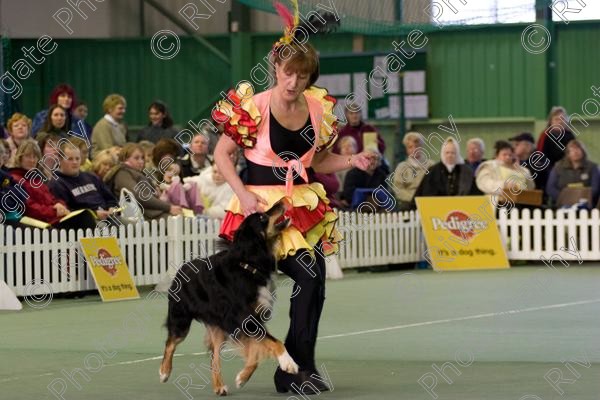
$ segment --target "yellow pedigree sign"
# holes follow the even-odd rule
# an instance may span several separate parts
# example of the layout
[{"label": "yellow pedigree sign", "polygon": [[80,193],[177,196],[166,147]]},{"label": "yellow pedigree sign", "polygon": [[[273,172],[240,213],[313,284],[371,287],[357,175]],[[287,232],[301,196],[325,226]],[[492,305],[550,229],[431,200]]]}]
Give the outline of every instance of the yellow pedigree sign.
[{"label": "yellow pedigree sign", "polygon": [[454,196],[452,197],[417,197],[416,201],[427,245],[426,257],[432,264],[434,270],[447,271],[487,269],[502,269],[510,267],[504,247],[502,243],[496,222],[495,213],[488,197],[484,196]]},{"label": "yellow pedigree sign", "polygon": [[103,301],[111,301],[131,299],[136,299],[140,297],[124,258],[122,255],[116,238],[112,237],[96,237],[92,238],[81,238],[80,241],[84,254],[100,294]]}]

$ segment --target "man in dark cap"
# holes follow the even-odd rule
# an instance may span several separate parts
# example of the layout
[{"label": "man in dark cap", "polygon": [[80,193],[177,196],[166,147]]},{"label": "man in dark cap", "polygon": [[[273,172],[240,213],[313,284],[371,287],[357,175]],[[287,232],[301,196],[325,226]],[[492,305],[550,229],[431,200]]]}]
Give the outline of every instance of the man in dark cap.
[{"label": "man in dark cap", "polygon": [[[532,134],[527,132],[523,132],[509,139],[512,145],[515,156],[517,158],[520,165],[526,168],[530,171],[535,183],[535,188],[538,189],[544,190],[545,186],[544,179],[548,171],[540,171],[540,168],[534,169],[530,164],[530,156],[535,150],[535,140]],[[537,163],[536,166],[542,165],[544,163]]]}]

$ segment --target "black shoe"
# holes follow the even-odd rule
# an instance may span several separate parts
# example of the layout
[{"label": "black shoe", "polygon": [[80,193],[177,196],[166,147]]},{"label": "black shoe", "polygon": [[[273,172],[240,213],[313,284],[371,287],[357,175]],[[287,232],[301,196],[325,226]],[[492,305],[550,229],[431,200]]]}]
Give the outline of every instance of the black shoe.
[{"label": "black shoe", "polygon": [[[324,382],[324,380],[319,376],[317,371],[301,370],[295,375],[287,373],[282,370],[278,367],[274,376],[274,381],[277,392],[282,393],[286,393],[290,391],[296,394],[305,395],[317,395],[324,391],[329,391],[330,389]],[[313,374],[317,376],[320,379],[314,379]]]},{"label": "black shoe", "polygon": [[330,389],[326,383],[325,384],[326,380],[321,376],[317,370],[311,370],[313,371],[309,371],[310,378],[310,382],[314,384],[317,389],[322,392],[325,391],[329,391]]}]

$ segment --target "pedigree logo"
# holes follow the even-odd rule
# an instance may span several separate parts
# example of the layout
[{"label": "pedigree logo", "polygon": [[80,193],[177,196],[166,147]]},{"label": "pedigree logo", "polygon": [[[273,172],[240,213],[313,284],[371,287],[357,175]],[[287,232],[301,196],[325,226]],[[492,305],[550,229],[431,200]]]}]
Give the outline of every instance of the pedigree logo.
[{"label": "pedigree logo", "polygon": [[486,221],[476,220],[471,220],[466,212],[458,211],[452,211],[446,216],[445,220],[438,218],[432,218],[433,228],[434,231],[447,230],[454,235],[462,239],[471,240],[474,236],[488,227],[488,223]]},{"label": "pedigree logo", "polygon": [[102,248],[98,250],[98,256],[91,256],[91,260],[95,266],[100,266],[108,273],[113,277],[117,274],[117,267],[121,262],[120,257],[114,257],[105,249]]}]

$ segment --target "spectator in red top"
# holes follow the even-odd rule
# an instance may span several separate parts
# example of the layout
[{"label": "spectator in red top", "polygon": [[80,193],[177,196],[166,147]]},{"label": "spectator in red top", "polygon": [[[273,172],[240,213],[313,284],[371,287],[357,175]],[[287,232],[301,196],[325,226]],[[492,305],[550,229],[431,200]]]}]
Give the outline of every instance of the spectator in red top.
[{"label": "spectator in red top", "polygon": [[21,143],[17,151],[15,158],[16,167],[9,169],[9,173],[22,189],[24,189],[28,196],[25,205],[25,216],[37,219],[43,221],[52,225],[58,223],[61,218],[70,212],[65,203],[52,195],[47,185],[45,184],[46,178],[42,171],[36,168],[38,163],[41,158],[41,152],[37,143],[33,140],[29,139]]},{"label": "spectator in red top", "polygon": [[339,142],[346,136],[350,136],[354,138],[357,144],[357,153],[361,153],[364,147],[363,136],[365,132],[373,132],[377,133],[377,144],[379,153],[383,155],[385,151],[385,142],[375,127],[367,124],[362,121],[361,110],[355,104],[351,107],[345,107],[345,115],[348,123],[339,131],[336,145],[334,148],[334,153],[340,154]]},{"label": "spectator in red top", "polygon": [[546,168],[539,172],[539,183],[540,187],[545,188],[551,171],[555,163],[562,159],[565,153],[566,145],[572,140],[576,138],[570,129],[570,121],[566,109],[559,106],[551,108],[548,118],[547,128],[540,134],[537,145],[537,150],[542,152],[550,162]]}]

